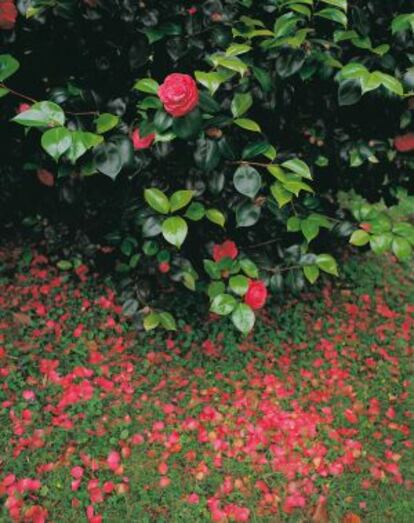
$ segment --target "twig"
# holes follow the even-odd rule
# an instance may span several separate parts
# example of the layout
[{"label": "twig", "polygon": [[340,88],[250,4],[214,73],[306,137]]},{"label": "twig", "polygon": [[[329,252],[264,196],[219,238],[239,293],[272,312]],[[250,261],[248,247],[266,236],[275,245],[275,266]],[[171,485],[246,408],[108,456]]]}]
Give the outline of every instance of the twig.
[{"label": "twig", "polygon": [[[32,103],[38,103],[38,100],[17,91],[7,86],[2,82],[0,82],[0,87],[5,89],[7,90],[12,94],[23,99],[31,102]],[[100,112],[96,111],[72,112],[72,111],[65,110],[66,114],[68,114],[74,116],[82,116],[93,115],[95,116],[99,114],[99,113]]]}]

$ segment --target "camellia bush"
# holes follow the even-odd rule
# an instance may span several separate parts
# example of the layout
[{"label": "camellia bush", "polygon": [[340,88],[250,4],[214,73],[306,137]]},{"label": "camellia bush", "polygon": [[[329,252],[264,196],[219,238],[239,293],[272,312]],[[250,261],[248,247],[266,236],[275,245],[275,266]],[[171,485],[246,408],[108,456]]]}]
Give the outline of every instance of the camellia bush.
[{"label": "camellia bush", "polygon": [[124,311],[148,330],[158,327],[176,329],[170,292],[197,292],[204,296],[212,314],[229,317],[240,332],[247,333],[254,327],[256,311],[264,307],[270,293],[280,293],[285,286],[297,292],[316,282],[321,273],[338,275],[337,255],[346,244],[370,248],[377,254],[391,252],[402,261],[412,255],[414,228],[409,219],[414,210],[413,188],[414,142],[412,111],[414,107],[414,13],[407,0],[348,2],[343,0],[209,0],[196,2],[76,0],[0,0],[0,94],[2,98],[2,212],[5,223],[14,217],[33,227],[43,223],[61,222],[77,235],[80,229],[88,237],[88,247],[66,248],[57,266],[62,270],[78,270],[87,251],[99,256],[116,253],[116,270],[122,275],[125,299]]}]

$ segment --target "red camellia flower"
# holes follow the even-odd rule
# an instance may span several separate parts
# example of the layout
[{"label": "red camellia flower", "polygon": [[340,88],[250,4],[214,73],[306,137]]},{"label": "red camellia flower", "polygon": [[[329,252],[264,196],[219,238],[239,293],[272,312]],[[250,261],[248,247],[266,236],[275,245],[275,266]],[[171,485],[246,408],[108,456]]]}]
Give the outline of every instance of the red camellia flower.
[{"label": "red camellia flower", "polygon": [[221,245],[215,244],[213,248],[213,257],[214,261],[218,262],[223,258],[227,257],[233,260],[238,256],[238,250],[236,244],[230,240],[225,240]]},{"label": "red camellia flower", "polygon": [[138,129],[135,129],[132,134],[132,140],[133,146],[135,150],[140,150],[149,148],[152,144],[155,138],[155,134],[153,133],[150,134],[144,137],[141,137]]},{"label": "red camellia flower", "polygon": [[182,117],[189,113],[198,105],[199,99],[199,94],[196,83],[192,77],[188,75],[179,73],[173,73],[166,77],[163,84],[159,87],[158,94],[160,99],[164,105],[165,111],[175,117]]},{"label": "red camellia flower", "polygon": [[255,281],[250,281],[249,286],[247,292],[245,296],[245,303],[253,309],[259,309],[263,307],[266,301],[267,297],[267,291],[266,287],[262,281],[259,280]]},{"label": "red camellia flower", "polygon": [[31,105],[27,103],[20,103],[17,109],[17,113],[21,113],[26,111],[30,109]]},{"label": "red camellia flower", "polygon": [[18,13],[15,5],[13,0],[0,0],[0,29],[9,30],[13,29],[16,22],[17,17]]},{"label": "red camellia flower", "polygon": [[170,264],[167,262],[161,262],[158,267],[159,271],[162,273],[168,273],[170,270]]},{"label": "red camellia flower", "polygon": [[414,133],[409,133],[404,135],[396,137],[394,140],[394,146],[397,151],[402,152],[408,152],[414,150]]}]

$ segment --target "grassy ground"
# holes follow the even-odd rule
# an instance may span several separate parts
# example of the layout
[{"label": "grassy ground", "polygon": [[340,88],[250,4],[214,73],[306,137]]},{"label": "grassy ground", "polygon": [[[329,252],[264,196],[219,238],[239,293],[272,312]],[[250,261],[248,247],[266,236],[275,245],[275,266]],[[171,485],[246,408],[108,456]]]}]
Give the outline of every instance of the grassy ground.
[{"label": "grassy ground", "polygon": [[411,523],[414,519],[414,455],[412,442],[413,398],[414,283],[410,268],[374,259],[350,259],[337,286],[327,285],[313,293],[274,307],[261,318],[253,336],[243,340],[223,322],[183,323],[176,334],[136,335],[121,316],[114,292],[93,279],[59,274],[41,257],[34,257],[29,267],[12,261],[10,251],[1,251],[0,303],[0,521],[117,523],[233,521],[269,522],[384,522]]}]

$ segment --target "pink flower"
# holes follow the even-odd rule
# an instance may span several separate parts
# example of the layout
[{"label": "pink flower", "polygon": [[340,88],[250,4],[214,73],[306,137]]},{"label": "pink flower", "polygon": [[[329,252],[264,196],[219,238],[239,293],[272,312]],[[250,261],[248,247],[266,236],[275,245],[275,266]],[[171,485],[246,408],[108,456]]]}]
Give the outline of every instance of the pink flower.
[{"label": "pink flower", "polygon": [[249,286],[247,292],[245,296],[245,303],[253,309],[259,309],[263,307],[266,301],[267,297],[267,291],[266,287],[262,281],[259,280],[255,281],[250,281]]},{"label": "pink flower", "polygon": [[158,94],[160,99],[164,105],[165,111],[175,117],[181,117],[191,112],[199,104],[199,94],[196,83],[192,77],[188,75],[179,73],[173,73],[166,77],[163,84],[159,87]]},{"label": "pink flower", "polygon": [[27,401],[35,400],[36,396],[34,392],[31,390],[24,390],[22,394],[23,398]]},{"label": "pink flower", "polygon": [[149,148],[152,144],[155,138],[155,133],[151,133],[144,137],[141,137],[140,134],[139,129],[135,129],[132,134],[132,140],[133,146],[135,150],[141,150]]},{"label": "pink flower", "polygon": [[187,502],[190,504],[194,504],[194,505],[199,503],[199,497],[196,493],[192,493],[187,496]]},{"label": "pink flower", "polygon": [[77,479],[81,479],[84,473],[84,469],[83,468],[79,466],[76,466],[71,469],[71,474],[73,478]]},{"label": "pink flower", "polygon": [[120,464],[120,454],[116,451],[111,451],[108,456],[107,461],[108,467],[113,471],[117,470]]}]

